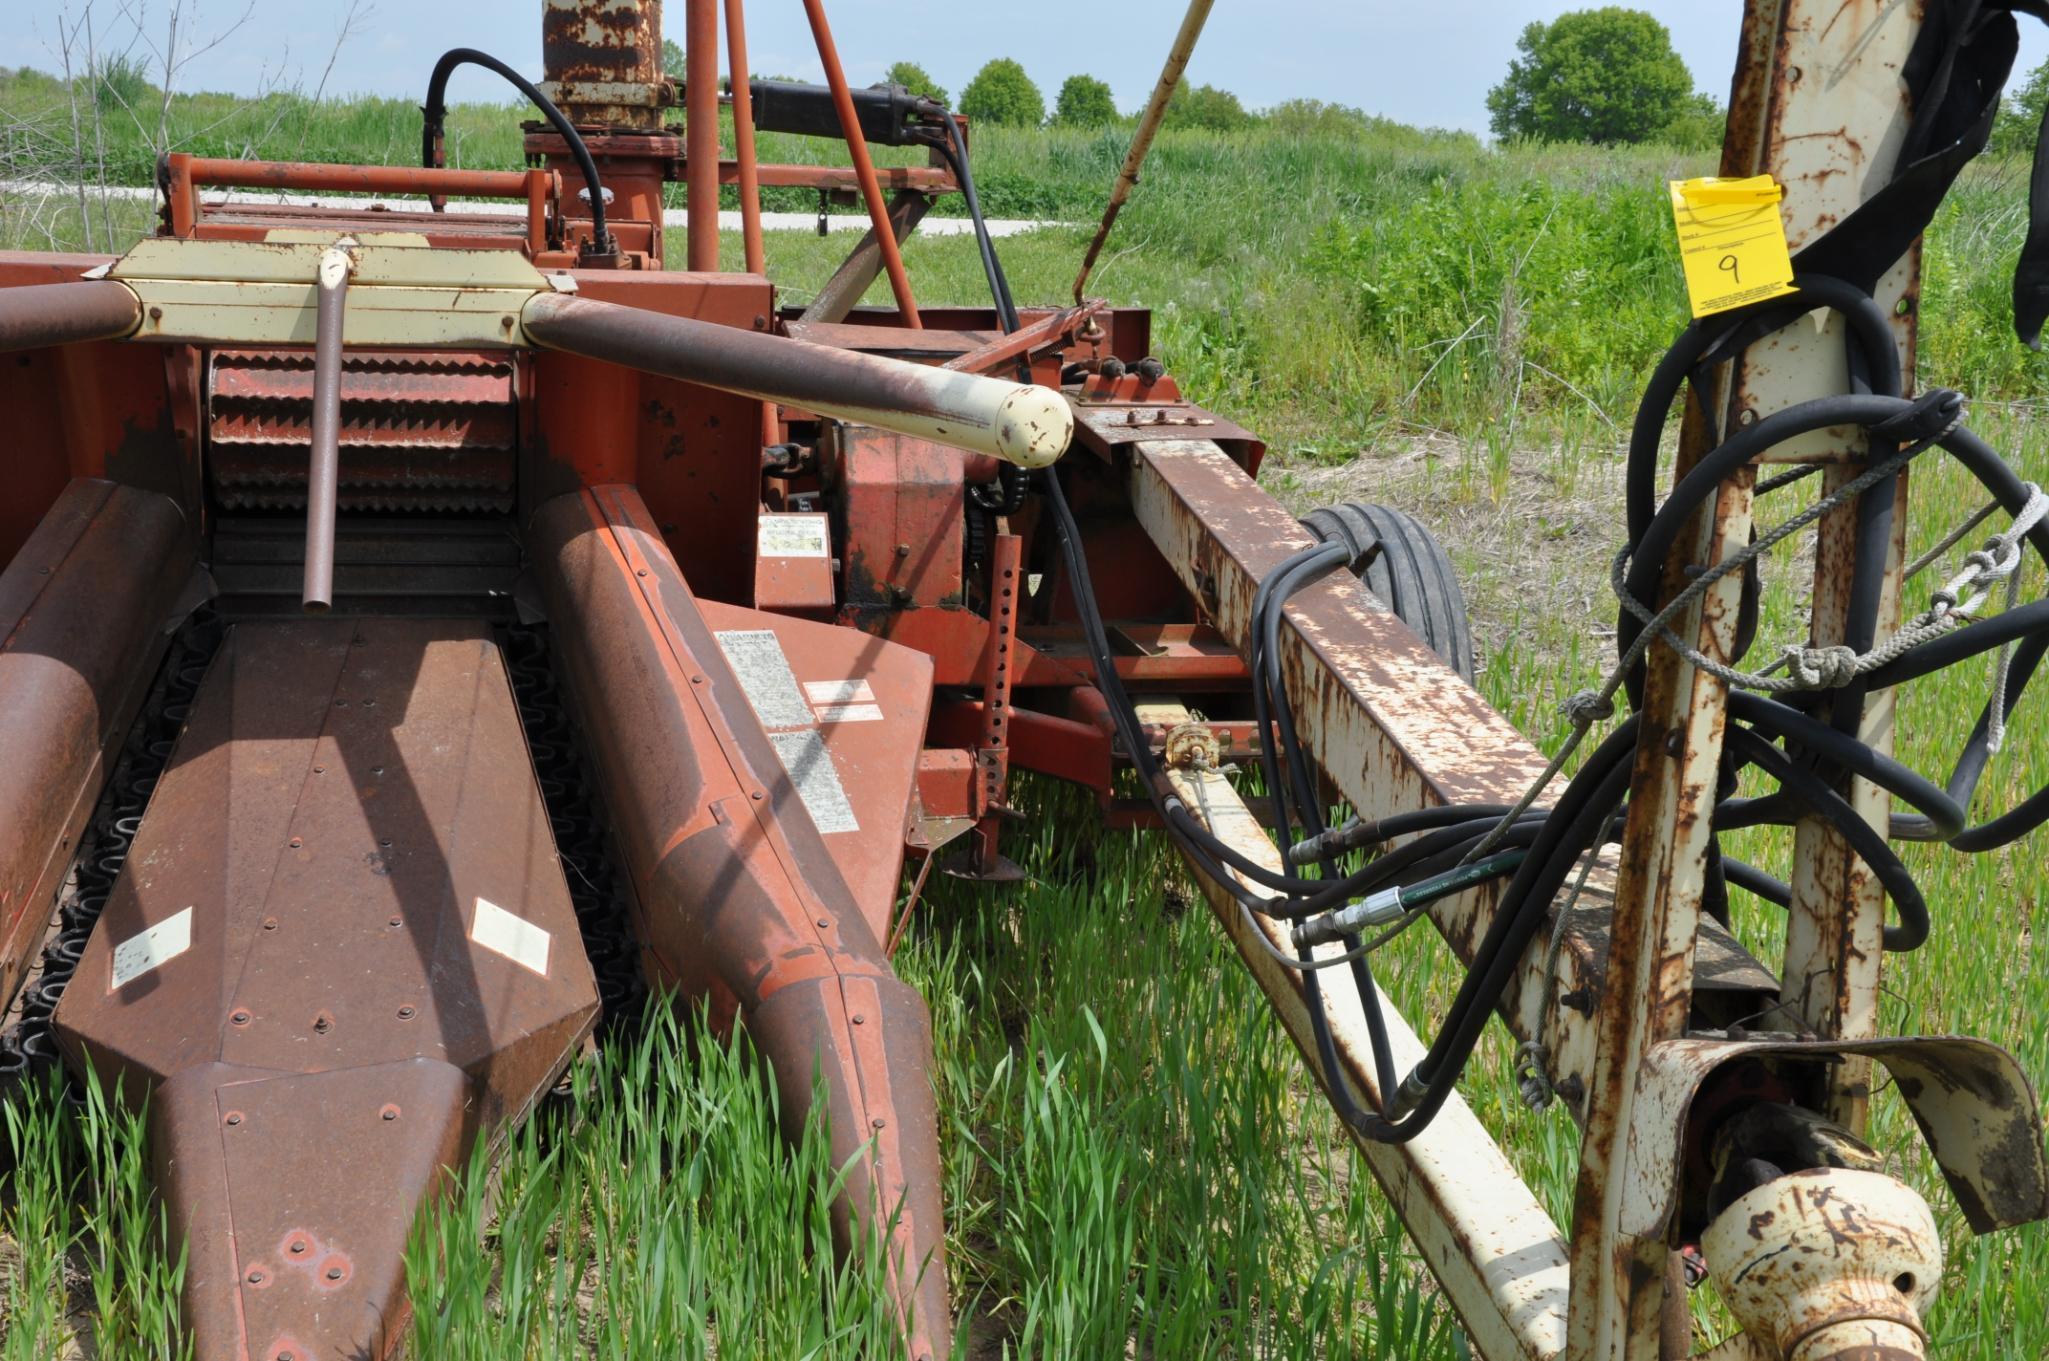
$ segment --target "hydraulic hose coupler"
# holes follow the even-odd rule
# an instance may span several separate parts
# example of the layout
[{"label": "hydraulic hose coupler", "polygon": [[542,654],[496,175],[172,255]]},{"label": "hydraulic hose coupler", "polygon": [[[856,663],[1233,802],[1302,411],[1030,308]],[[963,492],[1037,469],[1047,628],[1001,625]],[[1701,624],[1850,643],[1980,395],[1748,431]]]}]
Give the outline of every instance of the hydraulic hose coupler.
[{"label": "hydraulic hose coupler", "polygon": [[1292,930],[1292,939],[1298,948],[1312,947],[1336,940],[1364,929],[1388,924],[1401,918],[1406,911],[1402,896],[1402,887],[1398,885],[1377,892],[1335,911],[1305,921]]},{"label": "hydraulic hose coupler", "polygon": [[1299,866],[1311,865],[1343,853],[1363,844],[1380,839],[1371,824],[1365,824],[1355,816],[1341,826],[1303,840],[1290,847],[1287,853],[1288,863]]},{"label": "hydraulic hose coupler", "polygon": [[1412,1069],[1391,1096],[1383,1102],[1383,1118],[1390,1122],[1397,1122],[1403,1119],[1420,1104],[1429,1093],[1429,1084],[1416,1069]]}]

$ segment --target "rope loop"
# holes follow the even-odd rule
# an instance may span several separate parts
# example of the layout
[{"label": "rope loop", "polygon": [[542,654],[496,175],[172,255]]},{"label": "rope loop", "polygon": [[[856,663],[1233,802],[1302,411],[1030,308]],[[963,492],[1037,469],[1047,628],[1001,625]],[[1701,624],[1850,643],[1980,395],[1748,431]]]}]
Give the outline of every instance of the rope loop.
[{"label": "rope loop", "polygon": [[1523,1102],[1528,1109],[1538,1112],[1545,1109],[1555,1100],[1556,1092],[1544,1070],[1549,1060],[1548,1048],[1539,1042],[1529,1041],[1518,1046],[1514,1071]]},{"label": "rope loop", "polygon": [[1612,694],[1588,689],[1576,692],[1562,703],[1561,712],[1574,727],[1583,729],[1612,718],[1616,711]]}]

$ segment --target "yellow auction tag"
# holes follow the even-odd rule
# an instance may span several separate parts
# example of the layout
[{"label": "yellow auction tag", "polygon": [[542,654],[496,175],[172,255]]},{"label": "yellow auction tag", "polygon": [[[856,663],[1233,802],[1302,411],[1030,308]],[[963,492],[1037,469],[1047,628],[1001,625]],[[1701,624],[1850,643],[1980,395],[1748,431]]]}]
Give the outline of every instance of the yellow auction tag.
[{"label": "yellow auction tag", "polygon": [[1693,316],[1697,318],[1796,291],[1791,286],[1793,271],[1779,206],[1784,190],[1769,174],[1743,179],[1708,177],[1668,182]]}]

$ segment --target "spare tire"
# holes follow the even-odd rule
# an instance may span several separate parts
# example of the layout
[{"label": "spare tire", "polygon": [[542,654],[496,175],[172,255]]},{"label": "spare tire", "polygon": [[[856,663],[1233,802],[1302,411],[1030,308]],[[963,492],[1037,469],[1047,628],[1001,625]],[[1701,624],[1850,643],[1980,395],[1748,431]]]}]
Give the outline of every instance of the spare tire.
[{"label": "spare tire", "polygon": [[1353,569],[1363,584],[1469,684],[1475,679],[1474,652],[1470,623],[1463,595],[1445,550],[1425,526],[1405,512],[1378,505],[1348,503],[1311,512],[1300,521],[1319,541],[1346,540],[1357,545],[1371,536],[1381,547],[1364,569]]}]

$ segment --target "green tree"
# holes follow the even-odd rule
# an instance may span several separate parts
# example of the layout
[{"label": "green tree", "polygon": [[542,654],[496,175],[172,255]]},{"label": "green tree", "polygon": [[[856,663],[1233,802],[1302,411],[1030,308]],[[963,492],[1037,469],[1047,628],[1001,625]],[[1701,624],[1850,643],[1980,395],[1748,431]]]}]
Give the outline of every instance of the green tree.
[{"label": "green tree", "polygon": [[890,66],[885,74],[885,83],[902,86],[913,95],[928,97],[943,105],[951,106],[950,95],[919,64],[908,61],[898,61]]},{"label": "green tree", "polygon": [[959,111],[975,121],[987,124],[1036,127],[1045,121],[1044,99],[1039,89],[1029,78],[1020,64],[1010,59],[997,59],[989,62],[976,74],[962,94]]},{"label": "green tree", "polygon": [[1068,77],[1060,89],[1056,102],[1054,121],[1057,125],[1086,128],[1103,126],[1115,122],[1119,116],[1108,83],[1089,75],[1077,73]]},{"label": "green tree", "polygon": [[1997,155],[2028,154],[2035,145],[2045,109],[2049,104],[2049,61],[2039,66],[2005,98],[1994,126],[1990,146]]},{"label": "green tree", "polygon": [[674,79],[683,79],[686,74],[686,59],[684,50],[681,45],[670,39],[664,38],[661,50],[662,70],[665,75]]},{"label": "green tree", "polygon": [[1663,24],[1645,12],[1612,6],[1563,14],[1552,23],[1535,22],[1526,27],[1517,44],[1521,55],[1511,62],[1507,77],[1487,97],[1493,132],[1500,138],[1588,142],[1598,144],[1640,142],[1659,135],[1684,113],[1694,88],[1692,78]]},{"label": "green tree", "polygon": [[1223,132],[1237,131],[1250,126],[1254,120],[1234,94],[1208,85],[1184,86],[1176,91],[1163,119],[1163,127]]},{"label": "green tree", "polygon": [[1680,113],[1656,135],[1657,139],[1679,148],[1692,151],[1718,150],[1723,143],[1726,124],[1726,111],[1720,102],[1705,93],[1694,92],[1683,102]]}]

